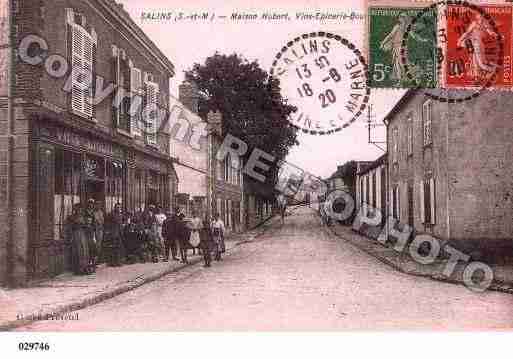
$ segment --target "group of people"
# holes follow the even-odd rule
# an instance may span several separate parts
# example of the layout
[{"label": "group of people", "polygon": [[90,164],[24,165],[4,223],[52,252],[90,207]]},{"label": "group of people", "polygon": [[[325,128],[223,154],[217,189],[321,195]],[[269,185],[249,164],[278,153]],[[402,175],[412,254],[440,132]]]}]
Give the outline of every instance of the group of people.
[{"label": "group of people", "polygon": [[[139,211],[133,214],[123,212],[119,203],[115,205],[113,209],[108,215],[104,215],[102,203],[89,199],[86,206],[75,204],[71,214],[67,219],[65,229],[65,236],[71,243],[71,261],[74,274],[91,274],[95,272],[98,264],[104,262],[111,266],[119,266],[125,263],[145,262],[150,260],[157,263],[160,259],[170,261],[170,253],[173,260],[179,260],[183,263],[188,263],[187,252],[192,249],[194,255],[196,251],[203,256],[206,268],[211,265],[212,253],[215,260],[221,260],[225,249],[224,239],[225,229],[223,222],[217,212],[211,220],[199,218],[198,214],[193,212],[191,221],[186,221],[185,216],[178,208],[172,213],[164,213],[163,208],[150,205],[143,211]],[[181,259],[178,258],[178,249]]]},{"label": "group of people", "polygon": [[212,255],[216,261],[222,260],[222,255],[225,251],[225,245],[224,240],[225,228],[224,223],[220,218],[218,213],[215,213],[213,218],[210,222],[207,218],[201,219],[196,212],[192,212],[192,218],[188,224],[184,220],[185,216],[181,214],[176,215],[179,211],[175,209],[175,215],[164,220],[162,227],[162,237],[165,244],[165,253],[166,260],[169,260],[169,255],[170,249],[173,260],[179,260],[177,257],[178,247],[180,250],[180,255],[182,263],[188,263],[187,254],[188,249],[192,249],[194,254],[197,248],[199,253],[203,255],[204,261],[204,266],[208,267],[211,265]]}]

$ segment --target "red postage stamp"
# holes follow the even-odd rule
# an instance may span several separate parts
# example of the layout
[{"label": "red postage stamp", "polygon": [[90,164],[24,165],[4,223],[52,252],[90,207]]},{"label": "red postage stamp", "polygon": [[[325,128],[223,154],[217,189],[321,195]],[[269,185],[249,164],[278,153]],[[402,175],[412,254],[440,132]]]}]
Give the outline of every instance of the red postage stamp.
[{"label": "red postage stamp", "polygon": [[512,85],[512,66],[511,62],[512,50],[512,6],[482,5],[471,7],[460,5],[448,5],[445,12],[447,37],[444,66],[445,84],[447,88],[476,88],[511,89]]}]

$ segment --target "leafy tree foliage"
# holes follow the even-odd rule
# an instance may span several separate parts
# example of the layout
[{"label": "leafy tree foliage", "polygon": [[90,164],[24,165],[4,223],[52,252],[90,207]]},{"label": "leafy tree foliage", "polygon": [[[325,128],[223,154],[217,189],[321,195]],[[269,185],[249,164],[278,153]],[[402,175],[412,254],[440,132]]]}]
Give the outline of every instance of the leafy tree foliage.
[{"label": "leafy tree foliage", "polygon": [[[287,118],[296,108],[288,104],[281,96],[279,80],[270,76],[267,72],[262,69],[256,61],[250,62],[238,54],[227,55],[216,53],[201,64],[196,63],[190,71],[186,72],[186,79],[195,83],[202,95],[199,102],[199,108],[200,116],[205,117],[209,111],[220,111],[223,117],[223,134],[230,134],[244,141],[248,146],[249,150],[243,160],[245,162],[254,148],[258,148],[272,155],[278,160],[284,159],[292,146],[297,145],[297,130],[291,126]],[[276,179],[277,168],[276,161],[267,175],[267,189],[263,191],[268,196],[270,186],[274,186]]]},{"label": "leafy tree foliage", "polygon": [[247,143],[250,150],[256,147],[263,150],[279,159],[284,159],[292,145],[298,144],[296,131],[289,123],[287,119],[288,115],[296,110],[295,106],[288,105],[281,96],[279,80],[270,77],[266,71],[262,70],[256,61],[249,62],[237,54],[227,55],[217,53],[206,59],[205,64],[195,64],[191,70],[186,73],[186,79],[195,83],[203,96],[200,100],[199,107],[200,114],[203,118],[210,111],[220,111],[223,116],[223,134],[229,133],[239,138]]}]

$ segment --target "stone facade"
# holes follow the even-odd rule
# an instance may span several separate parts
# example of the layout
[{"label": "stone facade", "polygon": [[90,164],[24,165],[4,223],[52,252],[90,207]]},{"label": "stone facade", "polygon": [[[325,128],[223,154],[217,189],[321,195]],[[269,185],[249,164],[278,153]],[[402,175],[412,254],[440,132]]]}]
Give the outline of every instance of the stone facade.
[{"label": "stone facade", "polygon": [[355,207],[358,212],[361,208],[367,205],[373,208],[379,209],[383,215],[383,220],[386,213],[387,203],[387,162],[386,164],[387,154],[384,154],[375,161],[373,162],[360,162],[357,171],[355,185],[356,183],[355,194]]},{"label": "stone facade", "polygon": [[[175,168],[178,178],[178,191],[181,195],[180,206],[187,216],[191,216],[194,208],[202,218],[208,215],[207,206],[208,176],[208,145],[207,122],[198,115],[198,101],[199,95],[195,85],[185,82],[179,86],[179,100],[171,98],[170,112],[175,114],[170,122],[170,155],[175,158]],[[183,199],[189,198],[187,206]]]},{"label": "stone facade", "polygon": [[[145,131],[137,131],[130,118],[122,117],[122,110],[113,108],[113,93],[92,106],[91,113],[81,114],[76,111],[76,91],[64,91],[70,79],[72,59],[79,46],[75,44],[78,40],[84,50],[82,61],[87,57],[85,48],[91,50],[91,66],[93,78],[101,76],[104,83],[92,82],[104,86],[93,90],[96,94],[111,84],[131,90],[132,76],[124,71],[139,69],[147,92],[151,83],[154,98],[144,94],[145,101],[151,100],[165,112],[169,102],[169,78],[175,75],[172,64],[130,18],[121,6],[110,0],[10,0],[9,16],[12,44],[3,44],[2,61],[7,56],[9,63],[8,89],[11,99],[0,93],[0,108],[2,115],[0,122],[0,228],[0,283],[20,285],[32,279],[56,275],[68,268],[69,240],[60,237],[56,226],[73,203],[94,197],[111,206],[115,201],[122,202],[126,210],[135,211],[152,202],[166,206],[173,202],[172,194],[176,187],[176,176],[169,154],[169,132],[164,123],[158,134],[153,137]],[[32,58],[41,60],[36,64],[29,64],[9,49],[13,44],[20,45],[27,35],[39,36],[49,48],[44,50],[41,44],[30,47],[26,53]],[[49,67],[43,63],[49,57],[62,60]],[[58,171],[68,171],[71,191],[67,189],[67,178]],[[123,70],[119,70],[118,61],[124,64]],[[84,110],[91,103],[82,102]],[[48,69],[54,70],[54,75],[50,76]],[[63,75],[55,76],[62,69]],[[86,44],[91,39],[93,46]]]},{"label": "stone facade", "polygon": [[[388,128],[387,133],[389,173],[389,201],[393,203],[393,196],[397,197],[396,207],[399,220],[403,223],[411,222],[418,233],[426,233],[452,242],[454,246],[478,257],[495,259],[513,256],[513,164],[511,160],[513,156],[513,128],[512,115],[513,93],[504,91],[485,91],[471,101],[451,104],[430,100],[421,92],[409,91],[385,119]],[[453,96],[462,96],[462,91]]]},{"label": "stone facade", "polygon": [[238,232],[245,229],[244,223],[243,188],[242,166],[238,159],[232,159],[229,155],[222,161],[217,160],[216,155],[223,141],[222,130],[222,115],[216,111],[216,113],[210,112],[207,118],[210,130],[209,143],[209,162],[208,166],[209,170],[209,196],[208,203],[212,214],[219,213],[220,217],[224,222],[228,232]]}]

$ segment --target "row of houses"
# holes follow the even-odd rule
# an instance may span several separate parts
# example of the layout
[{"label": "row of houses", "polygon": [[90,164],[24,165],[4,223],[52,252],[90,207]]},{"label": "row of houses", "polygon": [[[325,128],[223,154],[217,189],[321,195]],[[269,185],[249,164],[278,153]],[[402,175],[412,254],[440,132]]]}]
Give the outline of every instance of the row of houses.
[{"label": "row of houses", "polygon": [[[364,163],[356,172],[354,179],[356,186],[354,193],[357,210],[366,207],[379,208],[385,217],[392,216],[397,220],[398,226],[409,225],[415,234],[429,234],[480,260],[504,262],[513,259],[513,120],[513,96],[510,92],[496,91],[484,91],[470,101],[455,103],[436,101],[426,96],[422,91],[410,90],[405,94],[384,119],[387,130],[387,153],[370,163]],[[468,91],[460,90],[452,96],[464,97],[469,95]]]},{"label": "row of houses", "polygon": [[[269,215],[271,199],[244,193],[244,180],[239,166],[231,166],[229,159],[221,163],[214,158],[222,139],[220,115],[211,113],[207,120],[197,116],[197,98],[193,85],[185,83],[180,88],[180,116],[193,124],[203,122],[211,128],[198,149],[192,148],[185,142],[176,140],[176,133],[180,128],[161,118],[169,119],[170,103],[178,103],[170,93],[170,81],[175,75],[174,65],[130,17],[121,5],[112,0],[0,0],[0,284],[22,284],[32,279],[57,275],[69,268],[70,241],[64,237],[63,225],[74,204],[84,203],[91,198],[103,204],[104,212],[110,212],[115,203],[121,203],[126,212],[142,211],[150,204],[161,205],[166,211],[178,206],[189,215],[195,207],[204,217],[219,212],[230,230],[240,231]],[[143,121],[144,109],[148,106],[158,108]],[[110,88],[117,90],[101,101],[97,99]],[[92,86],[85,86],[87,74],[92,75]],[[144,106],[133,108],[138,99]],[[127,96],[119,89],[126,89]]]},{"label": "row of houses", "polygon": [[[238,232],[255,226],[271,215],[274,198],[272,191],[267,191],[242,173],[242,165],[237,158],[232,158],[229,153],[223,161],[217,161],[216,156],[225,136],[222,131],[222,116],[218,113],[209,113],[206,118],[200,118],[199,113],[199,101],[200,95],[195,84],[184,81],[179,87],[179,100],[171,102],[181,110],[177,117],[178,121],[170,123],[170,153],[174,160],[174,167],[177,173],[178,183],[175,203],[182,212],[189,216],[195,211],[202,217],[207,217],[213,213],[218,212],[225,223],[228,230]],[[191,143],[190,139],[199,128],[205,128],[209,136],[201,137],[198,144]]]}]

